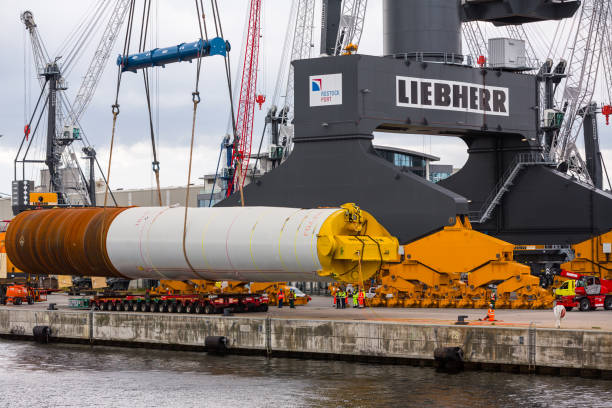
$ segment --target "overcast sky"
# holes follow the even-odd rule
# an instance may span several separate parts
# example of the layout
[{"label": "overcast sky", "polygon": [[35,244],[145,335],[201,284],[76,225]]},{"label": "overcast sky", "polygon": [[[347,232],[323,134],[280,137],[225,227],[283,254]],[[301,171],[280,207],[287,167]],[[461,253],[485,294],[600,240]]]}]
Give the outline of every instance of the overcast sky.
[{"label": "overcast sky", "polygon": [[[3,97],[0,101],[0,177],[0,192],[9,194],[16,150],[23,134],[23,127],[37,97],[39,89],[32,61],[29,38],[19,17],[24,10],[31,10],[49,53],[54,56],[62,43],[87,12],[93,1],[61,0],[3,0],[0,6],[0,22],[2,29],[0,48],[4,56],[0,68]],[[191,94],[195,84],[195,64],[181,63],[157,69],[158,89],[154,90],[155,120],[158,128],[161,185],[185,185],[192,112]],[[141,74],[126,73],[123,77],[119,97],[121,112],[118,119],[111,180],[112,188],[142,188],[154,185],[151,167],[152,158],[144,88]],[[215,170],[221,141],[226,132],[229,114],[229,100],[221,56],[203,59],[200,87],[203,102],[199,104],[192,182],[198,182],[197,178]],[[290,11],[291,0],[264,0],[262,50],[258,91],[272,99]],[[111,105],[114,101],[116,82],[116,59],[125,33],[123,29],[93,100],[81,121],[84,130],[98,154],[105,169],[112,124]],[[151,46],[162,47],[195,40],[200,36],[192,0],[153,0],[153,8],[157,10],[152,19]],[[457,138],[377,134],[375,143],[392,145],[426,152],[441,157],[441,163],[461,166],[467,158],[465,144]],[[248,0],[220,0],[219,5],[225,38],[233,44],[232,66],[237,68]],[[379,56],[382,52],[382,0],[370,0],[360,52]],[[97,43],[99,35],[82,54],[81,58],[67,77],[69,99],[73,100]],[[253,144],[258,145],[267,104],[257,112]],[[317,12],[313,55],[318,55],[320,17]],[[34,154],[44,152],[44,138],[39,135],[32,147]],[[602,131],[604,154],[608,155],[610,129]],[[26,178],[38,179],[36,168],[32,167],[26,174]],[[136,17],[135,32],[140,26],[140,17]],[[209,30],[213,27],[210,17]]]}]

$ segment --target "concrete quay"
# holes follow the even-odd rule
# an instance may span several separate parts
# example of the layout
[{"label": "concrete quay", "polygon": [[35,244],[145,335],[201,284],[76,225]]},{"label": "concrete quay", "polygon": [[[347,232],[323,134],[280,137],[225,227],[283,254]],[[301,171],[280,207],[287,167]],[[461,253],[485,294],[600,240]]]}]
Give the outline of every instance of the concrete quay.
[{"label": "concrete quay", "polygon": [[[438,347],[461,347],[465,354],[466,368],[612,378],[612,332],[607,330],[561,329],[523,325],[483,325],[478,321],[466,326],[453,325],[448,321],[414,322],[385,318],[377,320],[359,318],[345,319],[329,307],[327,315],[336,318],[316,319],[315,307],[311,305],[294,310],[284,309],[265,314],[259,313],[229,316],[122,312],[80,311],[63,308],[56,311],[48,311],[38,305],[30,307],[0,307],[0,337],[32,337],[33,326],[50,326],[53,341],[144,347],[204,350],[206,336],[224,336],[228,338],[229,352],[262,354],[311,358],[328,358],[364,361],[432,365],[434,349]],[[371,311],[352,310],[350,314],[361,312],[363,316]],[[449,310],[446,316],[457,316],[457,311]]]}]

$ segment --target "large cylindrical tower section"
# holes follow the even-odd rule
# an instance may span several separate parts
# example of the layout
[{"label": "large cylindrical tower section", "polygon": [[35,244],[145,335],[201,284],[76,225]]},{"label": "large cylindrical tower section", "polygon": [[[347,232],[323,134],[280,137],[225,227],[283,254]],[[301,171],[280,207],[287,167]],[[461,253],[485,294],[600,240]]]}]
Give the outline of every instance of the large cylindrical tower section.
[{"label": "large cylindrical tower section", "polygon": [[115,219],[108,232],[107,243],[108,255],[113,265],[124,275],[132,279],[147,278],[179,280],[198,279],[252,281],[313,280],[323,279],[316,273],[322,269],[318,255],[317,236],[322,225],[334,212],[345,212],[341,208],[307,209],[264,207],[232,207],[201,209],[190,209],[188,213],[185,246],[183,251],[183,230],[184,208],[166,208],[142,207],[129,209]]},{"label": "large cylindrical tower section", "polygon": [[384,50],[384,55],[407,54],[414,56],[421,53],[431,59],[442,59],[446,53],[448,59],[452,54],[461,55],[461,33],[460,0],[384,0],[383,18]]}]

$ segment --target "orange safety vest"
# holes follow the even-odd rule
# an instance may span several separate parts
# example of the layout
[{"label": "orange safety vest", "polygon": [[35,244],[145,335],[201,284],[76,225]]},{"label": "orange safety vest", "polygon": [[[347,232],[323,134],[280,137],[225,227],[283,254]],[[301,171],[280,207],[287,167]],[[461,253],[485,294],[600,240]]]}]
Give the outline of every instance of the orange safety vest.
[{"label": "orange safety vest", "polygon": [[495,319],[495,314],[494,309],[490,308],[489,307],[487,314],[488,320],[490,321],[494,321]]},{"label": "orange safety vest", "polygon": [[284,300],[284,293],[281,291],[279,291],[278,295],[278,299],[280,300]]}]

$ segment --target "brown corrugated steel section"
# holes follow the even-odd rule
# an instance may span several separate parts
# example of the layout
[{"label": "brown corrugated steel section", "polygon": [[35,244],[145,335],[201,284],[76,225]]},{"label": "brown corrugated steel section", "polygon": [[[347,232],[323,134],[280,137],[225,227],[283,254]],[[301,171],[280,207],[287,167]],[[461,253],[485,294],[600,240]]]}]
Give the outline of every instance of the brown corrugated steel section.
[{"label": "brown corrugated steel section", "polygon": [[6,248],[9,259],[21,270],[34,274],[50,274],[84,276],[123,277],[112,265],[106,252],[106,236],[112,220],[127,208],[82,208],[35,210],[21,213],[10,223],[6,236]]}]

